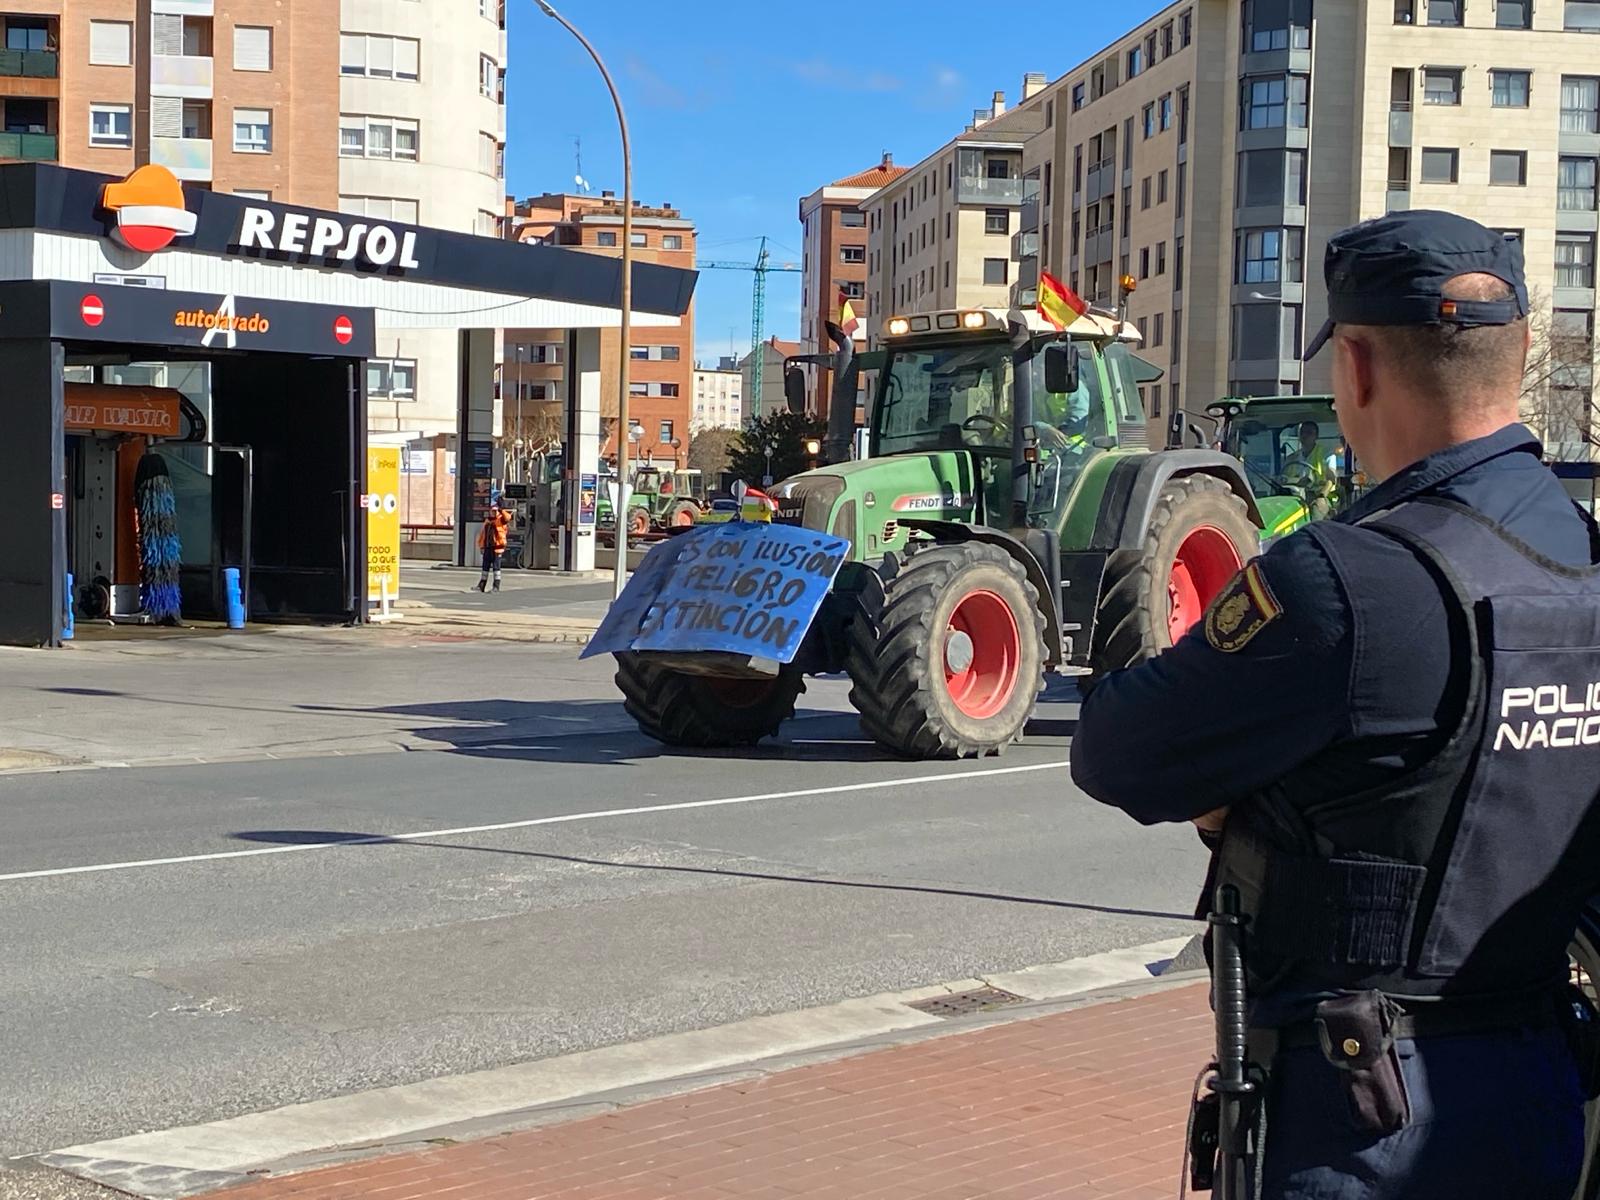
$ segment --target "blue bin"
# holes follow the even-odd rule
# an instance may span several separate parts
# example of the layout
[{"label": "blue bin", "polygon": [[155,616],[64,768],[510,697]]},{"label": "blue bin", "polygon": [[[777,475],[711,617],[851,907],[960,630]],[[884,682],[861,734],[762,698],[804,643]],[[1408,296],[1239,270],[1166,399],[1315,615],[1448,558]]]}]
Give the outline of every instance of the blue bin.
[{"label": "blue bin", "polygon": [[224,568],[227,622],[229,629],[242,629],[246,622],[246,614],[241,594],[240,575],[239,568]]},{"label": "blue bin", "polygon": [[74,575],[69,571],[65,576],[65,598],[62,631],[61,636],[63,640],[71,640],[75,637],[74,624]]}]

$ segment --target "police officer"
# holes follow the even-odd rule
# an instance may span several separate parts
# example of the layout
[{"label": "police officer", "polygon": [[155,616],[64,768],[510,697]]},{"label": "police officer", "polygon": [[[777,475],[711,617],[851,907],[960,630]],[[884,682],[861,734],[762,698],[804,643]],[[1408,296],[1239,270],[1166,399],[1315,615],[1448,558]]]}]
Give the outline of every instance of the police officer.
[{"label": "police officer", "polygon": [[1324,266],[1330,318],[1306,351],[1331,355],[1336,414],[1351,449],[1378,486],[1342,514],[1277,542],[1226,586],[1197,628],[1156,659],[1108,677],[1086,698],[1073,748],[1072,775],[1082,789],[1145,823],[1193,821],[1214,849],[1211,882],[1235,886],[1247,917],[1252,1044],[1258,1062],[1270,1063],[1261,1196],[1568,1199],[1581,1162],[1583,1096],[1572,1050],[1565,953],[1582,901],[1600,886],[1600,557],[1600,536],[1541,462],[1538,441],[1516,418],[1529,336],[1521,246],[1453,213],[1411,211],[1360,224],[1331,239]]}]

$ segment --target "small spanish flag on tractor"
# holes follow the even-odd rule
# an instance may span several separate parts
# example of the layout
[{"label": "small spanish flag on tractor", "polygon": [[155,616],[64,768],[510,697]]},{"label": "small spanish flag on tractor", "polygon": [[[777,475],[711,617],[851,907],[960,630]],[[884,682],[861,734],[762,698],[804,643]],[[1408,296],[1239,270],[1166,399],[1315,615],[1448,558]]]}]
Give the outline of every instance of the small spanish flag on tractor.
[{"label": "small spanish flag on tractor", "polygon": [[1047,272],[1042,272],[1039,281],[1037,311],[1058,330],[1062,330],[1087,312],[1089,305],[1071,289],[1067,287]]},{"label": "small spanish flag on tractor", "polygon": [[859,325],[859,320],[844,290],[840,289],[838,296],[840,314],[839,323],[840,328],[846,336],[852,336]]}]

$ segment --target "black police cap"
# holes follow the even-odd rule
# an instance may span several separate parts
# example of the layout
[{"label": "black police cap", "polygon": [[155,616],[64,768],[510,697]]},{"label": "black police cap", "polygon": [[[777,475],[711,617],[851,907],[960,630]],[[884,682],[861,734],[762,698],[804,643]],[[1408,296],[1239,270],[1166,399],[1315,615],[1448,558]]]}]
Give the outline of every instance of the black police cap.
[{"label": "black police cap", "polygon": [[[1529,314],[1522,245],[1462,215],[1441,211],[1418,210],[1394,213],[1344,229],[1329,240],[1324,260],[1324,277],[1328,293],[1328,318],[1302,357],[1309,361],[1329,339],[1336,323],[1384,326],[1451,324],[1467,327],[1509,324]],[[1507,300],[1453,300],[1443,294],[1449,280],[1466,273],[1485,273],[1503,280],[1515,294]]]}]

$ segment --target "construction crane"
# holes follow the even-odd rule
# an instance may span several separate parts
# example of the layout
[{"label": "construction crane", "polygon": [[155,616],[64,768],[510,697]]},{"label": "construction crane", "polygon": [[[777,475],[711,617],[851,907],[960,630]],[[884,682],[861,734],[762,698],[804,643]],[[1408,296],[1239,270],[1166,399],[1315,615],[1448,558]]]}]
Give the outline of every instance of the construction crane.
[{"label": "construction crane", "polygon": [[760,238],[759,252],[754,263],[741,263],[717,261],[701,261],[696,264],[698,269],[734,270],[752,272],[754,277],[752,307],[752,358],[750,412],[758,417],[762,412],[762,381],[765,363],[762,350],[764,339],[764,320],[766,277],[769,272],[800,273],[802,269],[801,265],[791,262],[772,264],[767,246],[768,239],[764,236]]}]

